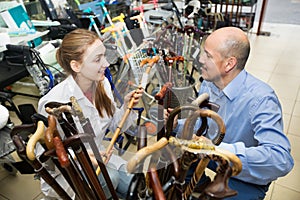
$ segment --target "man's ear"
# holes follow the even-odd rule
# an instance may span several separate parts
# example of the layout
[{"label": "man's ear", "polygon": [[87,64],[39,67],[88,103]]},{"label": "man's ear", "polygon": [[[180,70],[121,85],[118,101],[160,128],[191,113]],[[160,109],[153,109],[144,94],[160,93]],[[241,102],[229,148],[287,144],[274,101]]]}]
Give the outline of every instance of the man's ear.
[{"label": "man's ear", "polygon": [[81,67],[81,66],[77,61],[73,60],[71,60],[70,65],[70,66],[74,72],[78,73],[79,71],[80,73]]},{"label": "man's ear", "polygon": [[236,67],[237,63],[237,59],[235,57],[231,57],[227,59],[226,64],[225,71],[226,73],[229,72]]}]

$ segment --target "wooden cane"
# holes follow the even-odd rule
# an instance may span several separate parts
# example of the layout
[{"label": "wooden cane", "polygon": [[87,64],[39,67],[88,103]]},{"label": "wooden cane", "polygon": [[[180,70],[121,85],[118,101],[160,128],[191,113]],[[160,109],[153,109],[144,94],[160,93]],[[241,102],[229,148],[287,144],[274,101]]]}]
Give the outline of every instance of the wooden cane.
[{"label": "wooden cane", "polygon": [[155,168],[151,167],[149,171],[147,173],[149,177],[150,181],[151,188],[153,189],[154,197],[154,198],[158,200],[158,199],[161,200],[166,200],[166,198],[163,192],[161,184],[159,180],[159,178],[157,172]]},{"label": "wooden cane", "polygon": [[23,142],[21,137],[18,135],[13,135],[12,138],[13,142],[15,145],[17,149],[17,152],[20,158],[21,158],[32,166],[37,174],[38,174],[44,179],[47,184],[51,186],[60,197],[64,200],[71,200],[71,198],[66,192],[49,173],[37,159],[31,160],[30,161],[26,155],[26,147]]},{"label": "wooden cane", "polygon": [[146,157],[154,152],[163,148],[168,144],[168,140],[164,137],[152,145],[143,148],[138,151],[137,152],[134,157],[131,158],[128,162],[127,167],[127,171],[130,173],[134,173],[135,169],[136,171],[136,166],[138,166],[138,164],[146,158]]},{"label": "wooden cane", "polygon": [[[99,152],[98,148],[94,140],[88,140],[89,143],[97,162],[98,166],[97,170],[99,170],[99,172],[96,171],[96,175],[98,176],[102,170],[102,172],[103,176],[107,184],[113,199],[118,199],[117,195],[110,178],[107,170],[105,166],[104,161],[102,157]],[[91,124],[88,118],[85,118],[84,116],[81,108],[77,101],[77,99],[73,96],[69,98],[71,102],[74,115],[78,117],[81,125],[85,133],[89,134],[93,137],[95,137],[95,134]]]},{"label": "wooden cane", "polygon": [[215,145],[219,145],[223,139],[225,135],[226,129],[224,122],[220,116],[215,112],[211,110],[205,109],[198,109],[187,119],[184,125],[183,138],[187,139],[191,139],[193,132],[196,120],[199,118],[197,117],[208,117],[214,120],[218,126],[218,133],[215,138],[212,139],[212,141]]},{"label": "wooden cane", "polygon": [[[188,199],[188,198],[202,175],[210,160],[216,161],[220,163],[220,167],[221,173],[225,173],[228,167],[230,166],[231,173],[230,176],[234,176],[238,174],[242,169],[242,165],[240,160],[237,156],[230,152],[219,148],[212,144],[208,139],[203,141],[198,139],[196,140],[186,140],[173,137],[170,137],[169,144],[173,145],[178,146],[185,152],[189,152],[202,157],[194,173],[193,177],[187,187],[184,193],[184,199]],[[226,192],[221,193],[223,192],[217,191],[221,194],[226,195],[231,195],[231,190],[226,190]],[[227,183],[224,181],[218,186],[221,188],[226,188],[223,183]],[[223,181],[226,176],[228,178],[228,173],[217,178],[222,177]],[[214,188],[208,191],[217,190]]]},{"label": "wooden cane", "polygon": [[[75,97],[71,97],[72,100],[70,105],[59,105],[59,103],[55,103],[60,107],[54,108],[54,104],[51,105],[52,108],[47,107],[47,111],[58,116],[59,117],[59,121],[67,137],[65,140],[68,144],[63,143],[65,147],[72,147],[73,150],[86,177],[89,182],[94,193],[96,199],[101,199],[105,198],[105,195],[97,176],[94,171],[93,166],[85,147],[83,143],[79,139],[80,143],[74,141],[84,135],[78,133],[76,126],[72,117],[72,115],[77,116],[79,110],[73,109],[74,101]],[[55,123],[54,116],[49,115],[51,122],[49,120],[49,125]],[[94,138],[94,133],[92,129],[86,130],[88,129],[84,128],[85,131],[89,131],[90,136]],[[53,139],[53,135],[49,134],[47,135],[51,142]],[[63,120],[61,113],[63,112],[67,119],[68,120]],[[110,190],[114,190],[112,184]],[[87,126],[91,126],[89,123]],[[73,135],[70,135],[72,131]],[[69,141],[73,141],[75,142],[67,142]],[[79,119],[82,120],[82,118]],[[110,186],[110,184],[107,185]],[[87,140],[90,141],[92,140]],[[86,188],[89,189],[91,188]]]},{"label": "wooden cane", "polygon": [[34,152],[35,148],[37,142],[41,140],[42,141],[44,141],[44,131],[45,127],[43,122],[42,121],[38,121],[37,126],[37,128],[35,132],[30,138],[27,144],[26,148],[26,152],[28,159],[32,161],[35,160],[36,157]]},{"label": "wooden cane", "polygon": [[48,115],[48,126],[46,130],[45,131],[45,143],[48,149],[53,149],[54,147],[53,142],[53,138],[56,137],[60,137],[60,136],[57,130],[56,125],[56,118],[52,115]]},{"label": "wooden cane", "polygon": [[[124,114],[123,117],[119,123],[118,126],[115,131],[108,147],[107,146],[106,154],[109,154],[113,148],[114,145],[120,133],[123,126],[127,119],[133,107],[135,99],[134,96],[133,96],[127,106],[127,109]],[[156,56],[151,59],[146,60],[148,61],[143,62],[142,60],[141,65],[141,66],[146,65],[144,64],[148,63],[148,66],[143,74],[141,82],[136,91],[136,93],[141,88],[145,88],[148,81],[148,76],[153,65],[158,62],[160,58],[159,56]],[[97,174],[101,173],[100,172],[100,168],[98,166],[97,170]],[[106,161],[105,157],[104,159],[104,163]]]},{"label": "wooden cane", "polygon": [[57,156],[61,166],[66,170],[69,176],[74,184],[77,191],[77,194],[80,199],[83,200],[89,199],[93,200],[95,197],[90,194],[91,193],[85,190],[84,181],[80,179],[80,177],[76,171],[72,166],[68,157],[68,155],[66,151],[60,138],[58,137],[54,137],[53,139],[53,143],[55,147]]}]

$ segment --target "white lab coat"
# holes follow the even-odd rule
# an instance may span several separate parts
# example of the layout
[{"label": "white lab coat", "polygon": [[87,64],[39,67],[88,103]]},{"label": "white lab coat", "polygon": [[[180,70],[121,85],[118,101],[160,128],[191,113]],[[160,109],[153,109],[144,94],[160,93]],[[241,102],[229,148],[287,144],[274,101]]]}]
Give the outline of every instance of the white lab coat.
[{"label": "white lab coat", "polygon": [[[125,111],[122,106],[120,109],[116,107],[116,110],[113,117],[108,117],[105,113],[103,118],[100,118],[97,110],[93,104],[86,98],[72,76],[70,75],[63,81],[57,85],[52,89],[44,96],[39,100],[38,107],[38,113],[39,113],[45,116],[49,115],[45,112],[45,104],[49,102],[56,102],[65,103],[70,102],[70,97],[74,96],[77,100],[82,109],[84,116],[89,119],[94,130],[96,136],[94,139],[97,146],[99,150],[106,151],[102,144],[102,141],[105,135],[107,129],[113,132],[117,127],[119,122],[122,118]],[[67,192],[73,196],[75,196],[73,192],[70,188],[67,183],[64,179],[56,167],[51,173],[59,182]],[[118,169],[127,162],[120,157],[113,154],[109,162],[109,166],[113,165],[117,169]],[[134,124],[137,119],[137,113],[131,112],[128,117],[123,127],[122,126],[122,131],[127,129]],[[57,197],[54,191],[48,184],[41,180],[41,188],[43,192],[46,196],[52,196]],[[107,78],[103,79],[103,84],[109,98],[111,98],[113,103],[115,104],[114,98],[112,93],[111,86]],[[40,145],[37,148],[37,155],[39,155],[44,151]],[[77,127],[79,130],[81,127],[78,119],[73,117]],[[59,129],[60,134],[63,136],[63,132]]]}]

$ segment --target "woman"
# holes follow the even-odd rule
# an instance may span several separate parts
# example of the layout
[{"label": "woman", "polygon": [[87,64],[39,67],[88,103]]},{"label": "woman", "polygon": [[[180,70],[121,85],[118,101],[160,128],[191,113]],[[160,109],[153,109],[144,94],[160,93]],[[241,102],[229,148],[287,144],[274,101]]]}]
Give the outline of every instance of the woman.
[{"label": "woman", "polygon": [[[143,94],[143,89],[139,90],[135,93],[131,92],[124,97],[124,104],[121,108],[117,108],[111,89],[111,86],[108,80],[104,75],[104,71],[109,65],[105,57],[105,48],[102,42],[94,32],[83,29],[76,29],[65,36],[60,47],[57,51],[56,56],[58,63],[64,70],[68,74],[67,78],[56,86],[40,99],[38,107],[38,112],[46,116],[45,108],[45,104],[53,101],[65,103],[70,101],[70,97],[74,95],[82,109],[84,116],[90,120],[96,136],[95,141],[102,156],[106,150],[101,144],[107,129],[114,132],[123,115],[132,96],[135,98],[134,105],[138,104],[139,98]],[[129,184],[132,176],[126,173],[126,162],[121,158],[110,153],[110,155],[106,155],[108,162],[106,166],[118,195],[122,198],[126,197]],[[137,115],[132,111],[122,129],[123,131],[130,127],[136,121]],[[42,191],[48,196],[57,196],[49,186],[42,180]],[[99,177],[107,197],[111,195],[102,177]],[[70,194],[74,195],[70,188],[61,175],[57,179],[65,185]],[[93,163],[96,163],[93,154],[90,155]]]}]

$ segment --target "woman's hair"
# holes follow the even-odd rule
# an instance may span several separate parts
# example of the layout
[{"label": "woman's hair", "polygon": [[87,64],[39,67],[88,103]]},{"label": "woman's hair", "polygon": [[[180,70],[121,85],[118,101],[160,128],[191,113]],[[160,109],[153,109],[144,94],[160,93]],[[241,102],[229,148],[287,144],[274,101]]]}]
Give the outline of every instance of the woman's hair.
[{"label": "woman's hair", "polygon": [[[74,30],[67,34],[65,36],[59,49],[57,50],[56,57],[58,64],[63,68],[66,73],[71,75],[76,76],[76,72],[73,71],[70,65],[71,61],[74,60],[80,63],[84,62],[83,61],[83,56],[87,48],[95,42],[95,41],[100,39],[96,33],[88,30],[79,28]],[[95,105],[97,109],[100,116],[103,117],[104,113],[105,110],[108,116],[113,116],[114,109],[115,109],[110,99],[107,95],[104,89],[103,85],[100,80],[96,87],[95,96]]]}]

